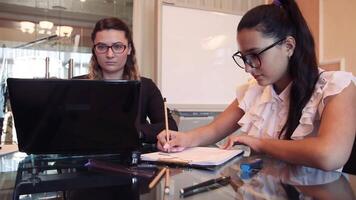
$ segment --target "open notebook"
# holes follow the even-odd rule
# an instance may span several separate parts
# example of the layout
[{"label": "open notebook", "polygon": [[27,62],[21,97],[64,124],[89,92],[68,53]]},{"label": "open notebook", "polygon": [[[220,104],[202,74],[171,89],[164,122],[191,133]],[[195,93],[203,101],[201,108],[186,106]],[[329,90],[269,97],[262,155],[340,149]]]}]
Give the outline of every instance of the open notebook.
[{"label": "open notebook", "polygon": [[192,166],[206,167],[217,166],[222,164],[230,160],[236,156],[242,155],[243,151],[241,150],[226,150],[214,147],[196,147],[190,148],[185,150],[181,152],[172,153],[158,152],[143,154],[141,156],[141,160],[146,161],[150,161],[167,163],[180,164]]}]

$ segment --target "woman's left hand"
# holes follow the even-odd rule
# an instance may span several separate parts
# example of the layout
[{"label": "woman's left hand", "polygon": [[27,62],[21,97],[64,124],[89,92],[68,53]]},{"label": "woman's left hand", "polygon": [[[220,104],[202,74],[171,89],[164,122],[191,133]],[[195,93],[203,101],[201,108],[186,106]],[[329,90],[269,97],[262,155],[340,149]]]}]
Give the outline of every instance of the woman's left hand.
[{"label": "woman's left hand", "polygon": [[245,145],[249,146],[252,150],[258,153],[262,152],[261,151],[261,139],[243,134],[241,135],[239,135],[229,136],[227,142],[220,148],[225,149],[231,149],[234,145],[239,144]]}]

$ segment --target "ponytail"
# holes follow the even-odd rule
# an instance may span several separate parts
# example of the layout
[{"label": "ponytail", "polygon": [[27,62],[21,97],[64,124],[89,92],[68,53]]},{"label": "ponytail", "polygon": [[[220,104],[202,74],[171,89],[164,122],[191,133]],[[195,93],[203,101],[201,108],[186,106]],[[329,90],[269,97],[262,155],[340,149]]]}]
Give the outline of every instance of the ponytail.
[{"label": "ponytail", "polygon": [[292,80],[290,95],[290,102],[288,116],[287,120],[279,136],[285,139],[291,139],[291,136],[299,124],[303,109],[312,96],[315,85],[318,79],[318,68],[315,50],[314,40],[312,35],[303,16],[302,15],[298,6],[294,0],[275,0],[272,4],[259,6],[254,8],[247,12],[241,20],[237,28],[238,32],[244,29],[254,29],[262,33],[264,36],[276,38],[278,40],[290,36],[294,37],[296,44],[295,50],[288,63],[288,73]]}]

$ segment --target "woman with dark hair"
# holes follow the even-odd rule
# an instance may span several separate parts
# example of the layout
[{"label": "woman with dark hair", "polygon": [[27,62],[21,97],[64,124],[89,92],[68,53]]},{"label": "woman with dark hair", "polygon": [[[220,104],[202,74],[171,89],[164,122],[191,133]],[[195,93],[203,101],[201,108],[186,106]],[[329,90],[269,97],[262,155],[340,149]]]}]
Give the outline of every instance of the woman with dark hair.
[{"label": "woman with dark hair", "polygon": [[236,136],[230,136],[223,148],[230,149],[235,143],[241,143],[247,145],[256,152],[267,154],[278,159],[294,164],[300,165],[327,170],[334,170],[339,169],[346,163],[351,151],[356,130],[356,109],[355,105],[356,97],[356,80],[352,73],[324,71],[318,68],[312,35],[295,1],[291,0],[275,0],[272,4],[255,7],[246,13],[241,20],[237,29],[237,40],[240,50],[232,56],[238,66],[255,78],[237,89],[237,98],[212,123],[185,133],[171,132],[172,139],[167,143],[163,133],[158,134],[158,148],[164,151],[177,151],[188,147],[206,145],[219,141],[238,129],[243,133]]},{"label": "woman with dark hair", "polygon": [[[106,80],[113,79],[136,80],[141,81],[140,107],[139,114],[139,118],[140,124],[138,128],[141,134],[140,137],[144,143],[156,143],[156,135],[165,128],[163,99],[160,91],[151,79],[140,76],[138,70],[135,54],[135,47],[132,38],[131,32],[128,26],[121,20],[117,18],[106,18],[98,21],[91,35],[91,38],[93,43],[92,54],[93,52],[89,68],[89,74],[83,76],[75,77],[75,79],[83,79]],[[178,130],[176,123],[170,114],[168,114],[168,122],[170,130]],[[148,118],[150,122],[146,119]]]}]

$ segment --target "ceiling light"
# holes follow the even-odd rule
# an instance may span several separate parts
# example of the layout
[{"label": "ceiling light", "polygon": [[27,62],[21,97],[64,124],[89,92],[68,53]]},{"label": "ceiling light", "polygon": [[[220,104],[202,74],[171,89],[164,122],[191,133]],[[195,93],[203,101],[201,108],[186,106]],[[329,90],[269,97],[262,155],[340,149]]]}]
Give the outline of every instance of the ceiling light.
[{"label": "ceiling light", "polygon": [[73,27],[69,26],[58,26],[57,29],[56,34],[60,36],[61,37],[70,37],[71,34],[73,30]]},{"label": "ceiling light", "polygon": [[85,2],[87,0],[80,0],[80,2]]},{"label": "ceiling light", "polygon": [[39,24],[40,28],[45,29],[52,29],[53,25],[54,25],[53,22],[47,21],[40,21]]},{"label": "ceiling light", "polygon": [[35,29],[35,24],[33,22],[25,21],[21,21],[20,24],[20,28],[22,32],[29,33],[33,33]]}]

